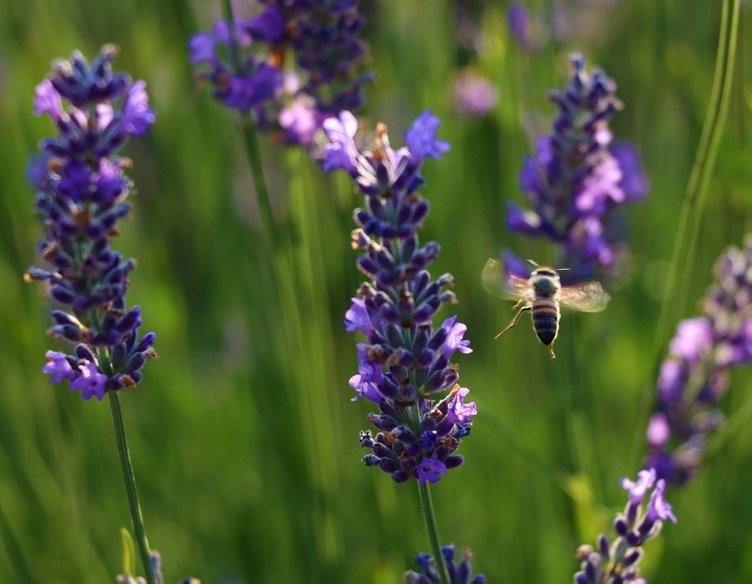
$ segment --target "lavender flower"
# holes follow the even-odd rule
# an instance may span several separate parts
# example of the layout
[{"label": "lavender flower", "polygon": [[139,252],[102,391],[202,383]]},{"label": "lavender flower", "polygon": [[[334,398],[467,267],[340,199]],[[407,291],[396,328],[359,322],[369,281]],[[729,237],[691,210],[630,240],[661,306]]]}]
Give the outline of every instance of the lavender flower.
[{"label": "lavender flower", "polygon": [[133,259],[126,260],[111,248],[111,240],[117,233],[117,222],[128,214],[131,207],[125,202],[133,184],[125,173],[131,162],[114,154],[130,137],[144,134],[155,120],[155,113],[149,106],[144,81],[133,82],[126,73],[112,73],[111,62],[118,52],[112,45],[106,45],[90,65],[79,52],[74,52],[70,60],[56,62],[52,74],[37,86],[34,102],[34,113],[50,115],[57,127],[59,135],[42,141],[42,153],[31,160],[29,172],[30,181],[38,191],[35,206],[44,223],[45,235],[36,248],[47,267],[31,267],[25,274],[26,281],[48,281],[52,298],[64,309],[53,309],[51,336],[77,344],[71,353],[48,350],[43,372],[51,375],[51,383],[67,382],[87,400],[94,396],[100,401],[106,392],[132,387],[140,381],[145,360],[157,356],[152,347],[156,334],[137,335],[142,321],[140,307],[126,308],[124,296],[129,284],[128,277],[136,265]]},{"label": "lavender flower", "polygon": [[[262,10],[249,19],[237,19],[234,23],[234,36],[227,21],[217,21],[212,31],[196,34],[189,42],[190,62],[197,66],[197,77],[212,84],[215,97],[231,108],[252,113],[259,129],[272,134],[274,138],[289,144],[310,144],[314,133],[325,119],[342,111],[358,109],[363,103],[363,89],[372,76],[363,70],[366,57],[366,46],[359,36],[366,21],[359,11],[357,0],[329,0],[316,2],[312,0],[264,0]],[[294,63],[285,63],[288,54]],[[232,47],[232,35],[237,41]]]},{"label": "lavender flower", "polygon": [[[463,458],[455,453],[462,438],[470,432],[471,419],[476,412],[475,403],[465,403],[468,391],[458,385],[458,369],[450,360],[455,351],[470,353],[469,343],[464,338],[466,327],[451,317],[435,328],[432,319],[443,303],[456,301],[454,294],[444,289],[453,282],[449,273],[432,280],[427,268],[439,253],[439,244],[432,242],[420,247],[417,232],[429,210],[429,204],[416,190],[424,183],[419,170],[427,157],[438,158],[450,149],[448,143],[435,139],[440,121],[428,111],[421,114],[405,134],[406,147],[395,150],[391,148],[385,126],[378,125],[373,150],[360,151],[353,142],[359,124],[350,112],[342,112],[339,117],[326,120],[323,127],[330,141],[323,154],[322,165],[325,170],[343,170],[349,173],[366,200],[366,206],[355,210],[354,217],[359,227],[352,234],[353,247],[365,251],[356,264],[371,281],[361,285],[345,316],[345,328],[350,332],[360,331],[367,341],[357,344],[359,367],[349,384],[358,392],[356,398],[366,398],[379,406],[379,412],[369,414],[368,419],[379,431],[375,438],[369,430],[361,433],[360,444],[374,451],[363,458],[367,466],[378,466],[399,483],[414,477],[421,483],[438,481],[448,470],[461,464]],[[447,390],[451,391],[441,399],[435,396]]]},{"label": "lavender flower", "polygon": [[498,92],[495,86],[479,74],[469,69],[463,69],[457,74],[454,84],[454,99],[455,109],[460,113],[470,117],[482,117],[492,110],[498,100]]},{"label": "lavender flower", "polygon": [[602,36],[608,30],[609,20],[614,20],[611,8],[620,0],[552,0],[544,9],[530,10],[521,2],[510,2],[507,12],[507,23],[511,37],[521,50],[527,53],[535,53],[541,51],[550,42],[560,44],[574,38],[581,44],[588,44],[593,38]]},{"label": "lavender flower", "polygon": [[743,249],[729,247],[716,262],[714,270],[716,280],[702,303],[702,316],[681,321],[669,348],[669,355],[661,367],[657,384],[657,405],[648,425],[647,436],[650,452],[645,464],[656,468],[658,475],[670,484],[682,485],[694,476],[701,464],[707,436],[723,423],[724,417],[716,407],[729,385],[729,369],[752,361],[752,236],[747,236]]},{"label": "lavender flower", "polygon": [[524,52],[531,53],[539,51],[545,44],[547,40],[547,34],[539,14],[531,15],[529,9],[519,2],[511,2],[508,7],[507,12],[507,23],[511,37]]},{"label": "lavender flower", "polygon": [[[640,577],[638,563],[642,556],[642,545],[659,534],[662,527],[662,522],[667,520],[677,523],[670,504],[666,502],[663,496],[666,484],[662,479],[656,480],[656,474],[654,469],[640,471],[635,482],[625,478],[621,486],[629,492],[629,499],[624,512],[615,518],[614,526],[617,536],[612,542],[604,533],[598,538],[597,550],[588,545],[581,546],[577,552],[577,557],[582,561],[581,570],[574,575],[574,584],[646,584],[646,580]],[[642,512],[641,503],[650,492],[650,496],[646,508]]]},{"label": "lavender flower", "polygon": [[[459,563],[455,565],[455,545],[443,545],[442,551],[447,567],[451,584],[485,584],[486,580],[485,576],[480,574],[475,576],[472,575],[471,554],[468,549],[464,549]],[[404,584],[440,584],[440,579],[434,558],[425,552],[416,555],[416,561],[420,568],[422,573],[409,571],[404,574]]]},{"label": "lavender flower", "polygon": [[[584,61],[579,55],[571,59],[574,71],[569,86],[562,92],[551,92],[551,99],[560,110],[554,122],[554,133],[540,137],[536,145],[536,154],[526,158],[520,176],[521,187],[532,210],[524,210],[510,200],[508,205],[507,228],[526,235],[545,237],[555,243],[559,251],[558,264],[571,269],[562,273],[562,283],[569,284],[618,274],[620,261],[626,252],[618,211],[623,204],[640,200],[646,195],[647,185],[636,152],[627,144],[614,145],[607,121],[622,106],[614,95],[616,87],[613,81],[597,70],[589,76],[584,70]],[[527,277],[527,271],[516,274]],[[524,265],[518,260],[515,265]]]}]

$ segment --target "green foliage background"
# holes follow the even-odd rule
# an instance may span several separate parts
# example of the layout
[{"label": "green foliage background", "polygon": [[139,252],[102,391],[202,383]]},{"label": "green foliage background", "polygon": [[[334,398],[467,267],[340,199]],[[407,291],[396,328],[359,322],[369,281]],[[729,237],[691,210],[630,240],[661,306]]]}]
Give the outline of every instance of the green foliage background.
[{"label": "green foliage background", "polygon": [[[303,157],[264,143],[263,157],[277,217],[295,233],[295,245],[275,254],[261,253],[258,217],[247,163],[233,116],[194,85],[186,54],[187,39],[219,16],[218,2],[30,0],[0,6],[0,380],[0,583],[103,583],[122,570],[119,528],[130,524],[107,403],[84,402],[61,386],[49,386],[40,371],[47,348],[48,302],[41,287],[21,282],[42,230],[31,210],[33,195],[24,178],[26,159],[54,129],[30,110],[35,85],[48,73],[50,60],[79,48],[90,57],[107,41],[122,47],[116,67],[146,81],[158,118],[150,135],[127,146],[138,192],[117,246],[138,261],[128,301],[144,309],[146,330],[157,330],[160,359],[148,364],[144,384],[121,397],[150,543],[162,552],[167,582],[190,573],[209,583],[332,582],[394,584],[428,546],[415,484],[395,485],[385,473],[363,467],[357,437],[369,408],[365,402],[351,403],[347,380],[355,368],[354,338],[344,332],[341,318],[360,279],[349,243],[352,208],[360,202],[345,180],[324,176]],[[394,145],[415,115],[429,107],[443,119],[441,134],[454,148],[442,161],[427,163],[425,195],[433,205],[422,235],[443,245],[432,272],[455,274],[459,319],[467,324],[475,352],[459,358],[463,385],[470,387],[480,412],[462,451],[467,461],[432,489],[442,538],[473,549],[476,567],[492,582],[568,582],[577,567],[573,550],[605,529],[625,500],[617,480],[638,470],[657,360],[653,339],[682,200],[710,93],[720,13],[720,2],[633,0],[588,3],[582,32],[530,56],[521,52],[507,35],[504,2],[475,2],[483,48],[476,56],[459,47],[454,1],[381,0],[368,3],[367,33],[376,80],[368,95],[367,119],[389,123]],[[567,82],[567,54],[576,49],[615,79],[626,108],[613,121],[614,134],[638,146],[653,187],[646,201],[627,210],[633,253],[631,268],[604,314],[564,317],[556,361],[552,361],[524,325],[496,344],[491,337],[511,318],[510,306],[483,293],[478,277],[485,260],[506,246],[544,263],[553,257],[547,243],[527,241],[504,230],[505,201],[520,198],[516,174],[531,146],[526,127],[545,132],[553,111],[545,94]],[[739,370],[723,405],[732,420],[711,443],[709,459],[693,484],[668,494],[679,520],[645,551],[644,572],[651,582],[752,582],[752,439],[749,371]],[[699,299],[710,281],[716,255],[751,231],[752,10],[743,9],[739,52],[729,117],[702,224],[688,298]],[[463,119],[452,108],[451,84],[457,68],[470,62],[498,85],[500,104],[483,120]],[[550,11],[549,2],[537,1],[530,7]]]}]

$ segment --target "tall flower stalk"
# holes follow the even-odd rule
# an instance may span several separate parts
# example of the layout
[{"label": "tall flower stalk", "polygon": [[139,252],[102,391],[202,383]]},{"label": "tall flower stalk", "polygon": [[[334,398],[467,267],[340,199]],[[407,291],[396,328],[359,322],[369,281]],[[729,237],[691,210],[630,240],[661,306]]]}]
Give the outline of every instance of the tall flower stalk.
[{"label": "tall flower stalk", "polygon": [[730,368],[752,362],[752,236],[747,236],[743,248],[729,247],[718,259],[714,268],[715,280],[701,304],[701,315],[681,322],[670,345],[669,354],[661,366],[657,384],[656,404],[648,426],[647,435],[650,451],[644,466],[655,468],[659,476],[670,484],[681,485],[691,479],[700,468],[708,436],[724,422],[724,416],[717,406],[730,384]]},{"label": "tall flower stalk", "polygon": [[153,347],[155,333],[138,334],[142,319],[140,307],[127,308],[125,296],[136,261],[124,258],[110,246],[118,232],[117,223],[129,214],[130,206],[126,201],[133,185],[126,173],[131,161],[115,154],[130,137],[144,135],[155,120],[155,113],[149,106],[144,81],[133,81],[126,73],[113,73],[111,63],[118,51],[108,44],[90,64],[80,52],[74,52],[69,60],[56,60],[51,75],[37,86],[34,101],[34,113],[50,115],[59,133],[41,142],[42,152],[30,163],[30,181],[37,191],[35,207],[43,222],[45,234],[36,248],[45,265],[29,268],[25,275],[26,281],[44,281],[48,283],[51,297],[59,307],[52,310],[51,337],[74,345],[68,352],[49,350],[43,372],[51,376],[51,383],[65,382],[85,400],[109,398],[116,439],[137,543],[148,583],[154,584],[155,578],[136,488],[119,400],[119,391],[136,387],[142,378],[142,369],[147,360],[156,357]]},{"label": "tall flower stalk", "polygon": [[442,584],[450,581],[441,550],[428,485],[437,482],[452,468],[459,466],[464,459],[456,452],[462,439],[469,434],[476,406],[465,402],[469,390],[460,386],[458,367],[450,361],[455,352],[470,353],[469,342],[463,338],[467,327],[452,316],[435,327],[434,317],[443,304],[456,302],[454,293],[445,289],[453,282],[450,273],[433,280],[427,268],[439,253],[439,245],[433,241],[421,246],[417,233],[430,208],[417,189],[424,183],[419,171],[427,158],[439,158],[449,150],[449,144],[435,138],[440,121],[428,111],[420,115],[405,134],[405,148],[392,149],[385,125],[378,125],[372,148],[359,150],[354,140],[359,126],[354,116],[347,111],[325,121],[323,127],[329,139],[321,158],[324,171],[345,170],[365,199],[365,205],[353,213],[358,227],[352,232],[352,248],[363,251],[356,264],[368,279],[357,291],[345,316],[345,330],[362,334],[366,341],[357,344],[359,371],[349,380],[357,399],[364,398],[375,404],[379,411],[368,414],[368,420],[378,431],[375,437],[369,429],[360,433],[360,445],[372,451],[363,458],[366,465],[379,468],[399,483],[414,479],[418,481],[428,531]]},{"label": "tall flower stalk", "polygon": [[[561,274],[562,283],[567,284],[619,276],[627,251],[619,210],[623,204],[640,200],[645,196],[648,186],[636,151],[624,142],[613,142],[607,122],[622,105],[615,96],[616,84],[601,71],[586,72],[583,58],[575,54],[571,60],[573,72],[568,86],[562,91],[552,91],[549,97],[559,110],[553,124],[554,132],[537,139],[535,155],[526,157],[520,175],[520,185],[532,210],[525,210],[512,201],[508,203],[507,227],[512,231],[549,240],[555,244],[557,251],[556,265],[570,268]],[[507,252],[505,256],[508,271],[521,276],[529,276],[529,268],[514,254]]]}]

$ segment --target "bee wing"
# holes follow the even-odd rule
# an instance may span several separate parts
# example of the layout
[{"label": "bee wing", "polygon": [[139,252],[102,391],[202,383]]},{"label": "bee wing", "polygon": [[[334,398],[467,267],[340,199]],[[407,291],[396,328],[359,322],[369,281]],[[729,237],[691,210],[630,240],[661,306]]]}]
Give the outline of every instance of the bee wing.
[{"label": "bee wing", "polygon": [[481,275],[483,286],[490,294],[507,299],[519,299],[521,298],[530,299],[531,293],[531,288],[527,279],[511,274],[505,275],[502,262],[492,258],[487,261],[484,267]]},{"label": "bee wing", "polygon": [[595,281],[591,281],[582,284],[571,286],[561,288],[559,298],[561,305],[578,311],[589,312],[598,312],[603,310],[606,306],[610,299],[608,293],[604,291],[600,283]]}]

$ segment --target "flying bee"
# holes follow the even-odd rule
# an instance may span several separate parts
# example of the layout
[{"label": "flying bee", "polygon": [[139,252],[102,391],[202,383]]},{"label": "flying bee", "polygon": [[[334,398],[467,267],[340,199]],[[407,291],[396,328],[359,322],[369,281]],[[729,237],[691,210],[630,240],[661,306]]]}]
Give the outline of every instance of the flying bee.
[{"label": "flying bee", "polygon": [[496,335],[496,340],[516,325],[524,312],[530,311],[534,330],[540,341],[548,348],[551,358],[555,358],[553,346],[559,330],[560,307],[586,312],[599,312],[605,308],[610,298],[599,282],[593,281],[571,286],[562,286],[557,272],[566,268],[559,270],[539,265],[532,260],[527,260],[535,267],[528,279],[511,274],[505,275],[502,262],[489,258],[482,272],[482,282],[487,291],[497,296],[518,300],[513,309],[519,309],[509,325]]}]

